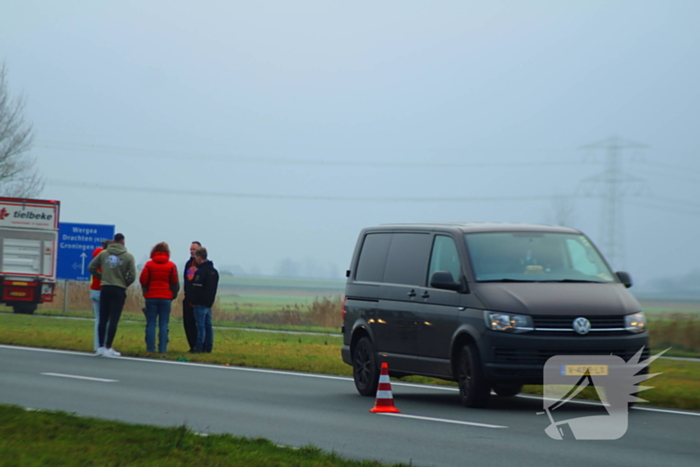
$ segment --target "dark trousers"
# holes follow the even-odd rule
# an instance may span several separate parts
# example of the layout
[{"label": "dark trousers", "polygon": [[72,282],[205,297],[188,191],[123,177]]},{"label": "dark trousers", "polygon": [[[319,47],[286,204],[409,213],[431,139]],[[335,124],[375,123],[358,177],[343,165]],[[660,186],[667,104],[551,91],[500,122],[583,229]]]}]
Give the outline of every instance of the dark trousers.
[{"label": "dark trousers", "polygon": [[195,348],[197,343],[197,330],[195,318],[194,313],[194,309],[188,299],[184,299],[183,302],[183,322],[186,338],[188,342],[190,349],[191,350]]},{"label": "dark trousers", "polygon": [[111,348],[117,329],[119,320],[122,312],[126,297],[126,290],[120,287],[103,285],[100,294],[100,314],[98,330],[99,347]]}]

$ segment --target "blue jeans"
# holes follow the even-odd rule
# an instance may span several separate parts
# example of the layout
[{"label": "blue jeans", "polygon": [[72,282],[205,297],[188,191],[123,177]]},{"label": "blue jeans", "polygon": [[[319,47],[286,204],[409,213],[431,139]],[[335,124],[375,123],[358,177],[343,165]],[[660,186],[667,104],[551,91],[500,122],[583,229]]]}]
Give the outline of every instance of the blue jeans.
[{"label": "blue jeans", "polygon": [[211,352],[213,348],[213,330],[211,316],[212,311],[211,308],[198,305],[194,305],[194,313],[197,331],[197,343],[194,350],[198,352]]},{"label": "blue jeans", "polygon": [[90,289],[90,297],[92,302],[94,315],[95,319],[94,326],[94,350],[96,351],[99,347],[99,328],[100,306],[100,290],[94,290]]},{"label": "blue jeans", "polygon": [[153,298],[145,300],[146,304],[146,317],[147,321],[146,325],[145,340],[147,348],[147,352],[155,352],[156,323],[158,323],[159,333],[159,340],[158,351],[164,354],[167,350],[169,328],[168,327],[171,308],[171,299],[157,299]]}]

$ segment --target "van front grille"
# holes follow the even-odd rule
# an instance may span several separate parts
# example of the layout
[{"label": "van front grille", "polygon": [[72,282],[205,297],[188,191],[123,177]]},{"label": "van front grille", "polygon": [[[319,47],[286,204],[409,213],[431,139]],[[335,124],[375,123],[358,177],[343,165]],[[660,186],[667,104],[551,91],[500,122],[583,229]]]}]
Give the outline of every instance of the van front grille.
[{"label": "van front grille", "polygon": [[[549,358],[558,355],[615,355],[620,357],[627,362],[635,355],[638,349],[623,349],[600,351],[602,350],[559,350],[549,349],[529,350],[502,348],[494,348],[495,363],[506,364],[531,365],[539,365],[543,366]],[[649,350],[645,347],[642,356],[642,360],[649,358]]]},{"label": "van front grille", "polygon": [[580,317],[588,319],[591,324],[591,332],[595,333],[602,332],[610,333],[611,332],[625,332],[625,320],[624,316],[565,316],[532,315],[532,318],[536,332],[574,332],[573,325],[574,320]]}]

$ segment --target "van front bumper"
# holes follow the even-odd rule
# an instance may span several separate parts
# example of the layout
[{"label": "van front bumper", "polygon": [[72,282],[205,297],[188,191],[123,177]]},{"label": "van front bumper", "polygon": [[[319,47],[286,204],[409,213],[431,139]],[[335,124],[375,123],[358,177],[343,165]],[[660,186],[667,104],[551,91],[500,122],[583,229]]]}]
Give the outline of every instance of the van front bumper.
[{"label": "van front bumper", "polygon": [[642,349],[642,361],[649,357],[648,340],[648,332],[636,334],[599,336],[586,335],[548,336],[533,334],[510,334],[486,331],[478,344],[484,366],[485,378],[491,382],[508,382],[524,384],[543,384],[544,365],[551,357],[559,355],[617,355],[627,362]]}]

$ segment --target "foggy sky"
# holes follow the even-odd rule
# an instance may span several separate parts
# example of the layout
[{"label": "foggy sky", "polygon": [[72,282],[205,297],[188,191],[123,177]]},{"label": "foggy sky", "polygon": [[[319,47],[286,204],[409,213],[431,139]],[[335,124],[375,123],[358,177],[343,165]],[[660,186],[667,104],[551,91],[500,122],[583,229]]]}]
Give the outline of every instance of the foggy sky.
[{"label": "foggy sky", "polygon": [[250,273],[273,274],[295,263],[299,273],[343,277],[361,227],[390,222],[486,221],[556,223],[555,196],[568,201],[567,224],[583,230],[601,247],[606,223],[603,198],[583,195],[601,193],[599,185],[583,182],[604,173],[606,151],[579,148],[614,137],[649,146],[642,150],[623,149],[619,152],[622,171],[636,183],[626,182],[618,222],[627,258],[612,267],[629,271],[641,291],[659,277],[680,276],[700,268],[696,237],[700,219],[698,141],[700,33],[695,23],[700,14],[700,1],[386,1],[382,2],[76,1],[21,1],[0,6],[0,59],[6,62],[11,93],[27,97],[26,116],[34,122],[35,142],[32,152],[47,183],[42,197],[61,200],[63,222],[114,224],[140,263],[155,242],[168,241],[179,267],[187,257],[190,240],[202,241],[216,265],[237,265]]}]

